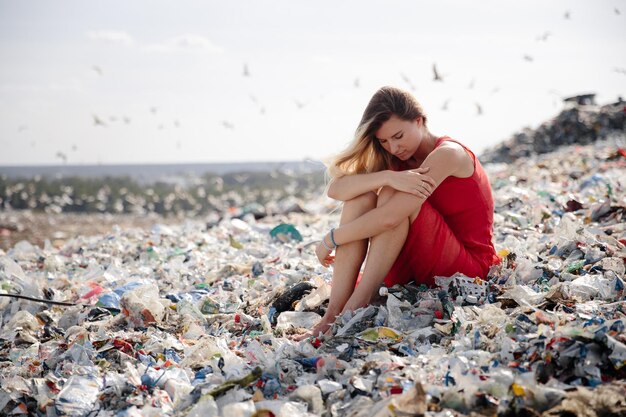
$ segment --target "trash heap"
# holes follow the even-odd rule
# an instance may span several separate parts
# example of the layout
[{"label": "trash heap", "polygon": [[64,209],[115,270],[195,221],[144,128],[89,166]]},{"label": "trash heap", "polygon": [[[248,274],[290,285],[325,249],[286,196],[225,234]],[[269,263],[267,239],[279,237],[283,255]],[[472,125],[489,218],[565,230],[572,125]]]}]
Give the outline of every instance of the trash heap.
[{"label": "trash heap", "polygon": [[626,131],[626,102],[620,98],[617,102],[599,106],[592,104],[567,104],[565,109],[552,119],[542,124],[536,129],[527,128],[515,134],[511,138],[484,152],[480,158],[483,163],[490,162],[495,163],[499,162],[510,163],[520,158],[555,151],[558,147],[576,144],[585,145],[607,138],[623,136]]},{"label": "trash heap", "polygon": [[[285,207],[276,207],[273,203],[292,197],[304,198],[323,187],[324,177],[322,163],[307,162],[299,169],[279,168],[260,172],[248,171],[231,172],[220,175],[212,173],[198,174],[189,173],[184,181],[171,183],[155,178],[151,181],[142,182],[136,178],[120,176],[88,178],[79,176],[44,178],[38,175],[31,178],[13,178],[3,173],[0,166],[0,210],[31,210],[49,214],[72,213],[84,214],[89,213],[130,214],[138,216],[154,213],[166,216],[194,217],[231,210],[240,211],[253,211],[257,217],[274,214]],[[0,217],[0,234],[3,228],[21,228],[19,224],[5,224]]]},{"label": "trash heap", "polygon": [[324,313],[330,292],[331,271],[318,264],[313,251],[315,242],[338,221],[338,213],[325,198],[301,203],[305,213],[263,217],[225,217],[214,223],[192,220],[176,226],[155,225],[149,230],[114,228],[109,234],[72,239],[59,249],[49,244],[40,249],[23,240],[0,257],[0,368],[0,415],[75,416],[334,416],[585,416],[626,415],[626,303],[624,287],[626,248],[626,155],[622,139],[560,149],[555,153],[519,160],[511,165],[487,165],[496,204],[494,241],[502,262],[492,268],[486,280],[462,276],[438,277],[435,289],[413,284],[383,288],[371,306],[338,317],[328,335],[296,341],[291,337],[310,329]]}]

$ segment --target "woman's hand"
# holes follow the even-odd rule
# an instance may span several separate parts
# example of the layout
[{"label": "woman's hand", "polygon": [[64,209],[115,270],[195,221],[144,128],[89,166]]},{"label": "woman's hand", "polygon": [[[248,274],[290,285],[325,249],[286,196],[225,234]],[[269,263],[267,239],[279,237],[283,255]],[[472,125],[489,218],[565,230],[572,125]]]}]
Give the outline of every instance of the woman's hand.
[{"label": "woman's hand", "polygon": [[424,174],[430,170],[429,166],[424,168],[420,168],[402,171],[391,171],[389,176],[388,185],[396,190],[408,193],[427,199],[432,193],[435,187],[434,179]]},{"label": "woman's hand", "polygon": [[[327,267],[334,262],[335,257],[331,255],[332,251],[326,248],[324,244],[320,241],[316,247],[315,252],[318,259],[323,266]],[[327,239],[328,240],[325,235],[322,239]]]}]

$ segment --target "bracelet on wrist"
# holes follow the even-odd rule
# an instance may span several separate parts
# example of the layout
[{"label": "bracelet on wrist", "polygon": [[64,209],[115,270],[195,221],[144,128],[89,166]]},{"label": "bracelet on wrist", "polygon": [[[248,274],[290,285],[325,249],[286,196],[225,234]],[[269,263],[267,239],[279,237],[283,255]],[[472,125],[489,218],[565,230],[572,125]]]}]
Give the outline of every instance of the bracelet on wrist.
[{"label": "bracelet on wrist", "polygon": [[339,246],[336,242],[334,238],[334,228],[331,228],[330,231],[330,237],[331,241],[335,248],[337,248]]},{"label": "bracelet on wrist", "polygon": [[325,236],[323,236],[321,240],[322,244],[328,251],[331,251],[335,248],[332,248],[328,245],[327,244],[325,240]]}]

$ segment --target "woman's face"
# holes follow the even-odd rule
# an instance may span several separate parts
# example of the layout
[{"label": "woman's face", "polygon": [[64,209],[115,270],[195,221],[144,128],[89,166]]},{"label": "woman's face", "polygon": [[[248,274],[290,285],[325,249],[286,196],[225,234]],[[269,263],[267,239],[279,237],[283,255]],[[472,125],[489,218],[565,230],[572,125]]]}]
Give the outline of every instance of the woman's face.
[{"label": "woman's face", "polygon": [[416,120],[409,121],[401,119],[393,114],[390,119],[383,123],[379,130],[375,133],[376,138],[384,149],[391,154],[404,161],[409,159],[415,154],[421,143],[423,135],[422,130],[423,122],[421,117]]}]

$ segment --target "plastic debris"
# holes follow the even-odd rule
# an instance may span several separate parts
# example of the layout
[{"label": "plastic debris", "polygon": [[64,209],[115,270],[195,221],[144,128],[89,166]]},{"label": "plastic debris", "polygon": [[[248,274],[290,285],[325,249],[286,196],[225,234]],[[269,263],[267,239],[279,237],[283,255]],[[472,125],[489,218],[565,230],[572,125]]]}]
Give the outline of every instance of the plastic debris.
[{"label": "plastic debris", "polygon": [[300,242],[303,240],[302,236],[298,230],[294,226],[290,224],[280,224],[274,228],[270,231],[270,235],[275,238],[281,241],[286,242],[293,240]]},{"label": "plastic debris", "polygon": [[292,199],[244,209],[246,203],[234,197],[218,216],[143,229],[114,228],[106,234],[69,238],[62,245],[19,243],[0,255],[0,414],[48,416],[308,416],[485,415],[581,415],[624,414],[626,358],[624,277],[626,252],[626,200],[623,177],[626,161],[620,142],[605,141],[522,160],[506,165],[486,164],[495,192],[494,243],[501,260],[483,280],[461,275],[437,277],[434,289],[412,283],[381,289],[370,306],[340,315],[326,335],[295,342],[290,335],[311,329],[324,313],[330,296],[332,271],[320,266],[311,247],[339,217],[325,199],[296,206]]}]

